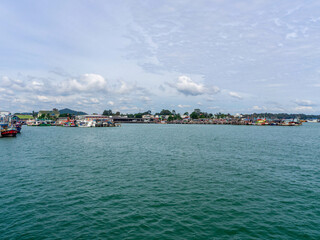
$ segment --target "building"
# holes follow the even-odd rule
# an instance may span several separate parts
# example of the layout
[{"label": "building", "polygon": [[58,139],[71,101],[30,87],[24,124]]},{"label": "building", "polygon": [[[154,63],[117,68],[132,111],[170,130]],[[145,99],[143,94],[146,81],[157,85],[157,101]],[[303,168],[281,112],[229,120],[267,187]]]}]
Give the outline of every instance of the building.
[{"label": "building", "polygon": [[0,111],[0,123],[3,122],[7,122],[9,118],[11,115],[11,113],[7,111]]},{"label": "building", "polygon": [[10,115],[12,114],[8,111],[0,111],[0,115],[6,115],[4,116]]},{"label": "building", "polygon": [[58,111],[59,110],[54,108],[52,111],[43,110],[39,111],[37,116],[38,118],[42,116],[42,115],[58,118],[60,116],[60,112]]},{"label": "building", "polygon": [[99,120],[107,120],[111,121],[112,117],[111,119],[109,116],[94,114],[90,115],[80,115],[76,116],[76,120],[84,120],[88,121]]},{"label": "building", "polygon": [[194,111],[196,114],[200,114],[201,112],[201,110],[199,109],[194,109]]},{"label": "building", "polygon": [[25,121],[30,120],[35,118],[31,115],[14,115],[19,119],[17,120]]}]

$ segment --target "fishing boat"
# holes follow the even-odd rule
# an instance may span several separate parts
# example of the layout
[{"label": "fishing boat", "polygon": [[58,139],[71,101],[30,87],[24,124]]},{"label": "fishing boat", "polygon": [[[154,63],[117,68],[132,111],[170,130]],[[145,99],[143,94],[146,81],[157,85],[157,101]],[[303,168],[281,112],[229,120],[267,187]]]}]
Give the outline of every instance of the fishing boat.
[{"label": "fishing boat", "polygon": [[1,137],[15,137],[17,133],[18,133],[14,123],[10,112],[0,112],[0,133]]},{"label": "fishing boat", "polygon": [[11,127],[9,126],[1,126],[1,136],[4,137],[16,137],[16,136],[18,132],[16,128],[12,126]]},{"label": "fishing boat", "polygon": [[29,126],[52,126],[52,125],[54,122],[50,120],[30,120],[25,123]]},{"label": "fishing boat", "polygon": [[290,119],[286,119],[282,121],[280,125],[283,126],[298,126],[302,125],[302,121],[301,123],[299,119],[295,119],[291,120]]},{"label": "fishing boat", "polygon": [[311,119],[306,121],[309,123],[318,123],[318,119]]},{"label": "fishing boat", "polygon": [[116,124],[113,120],[112,118],[102,115],[82,115],[76,117],[76,122],[78,127],[86,128],[95,127],[116,127],[120,126],[120,124]]},{"label": "fishing boat", "polygon": [[93,127],[93,121],[87,120],[78,120],[77,122],[77,126],[79,127],[86,128]]}]

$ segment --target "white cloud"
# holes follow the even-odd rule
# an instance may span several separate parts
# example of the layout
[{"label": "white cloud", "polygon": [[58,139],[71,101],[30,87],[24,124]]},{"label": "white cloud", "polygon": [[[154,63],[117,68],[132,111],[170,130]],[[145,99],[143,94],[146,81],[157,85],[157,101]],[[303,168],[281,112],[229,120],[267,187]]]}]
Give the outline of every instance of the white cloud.
[{"label": "white cloud", "polygon": [[230,91],[232,92],[229,92],[229,95],[234,98],[236,98],[240,100],[241,100],[244,98],[237,93],[235,92]]},{"label": "white cloud", "polygon": [[178,91],[186,95],[193,95],[191,96],[201,95],[205,93],[205,88],[203,84],[199,84],[192,81],[190,77],[186,76],[180,76],[177,81],[175,85],[175,86],[177,90]]},{"label": "white cloud", "polygon": [[206,98],[206,101],[210,102],[214,102],[216,99],[212,97],[211,98],[210,96]]},{"label": "white cloud", "polygon": [[177,106],[180,108],[187,108],[192,107],[190,105],[186,105],[178,104]]},{"label": "white cloud", "polygon": [[32,81],[32,85],[36,87],[43,86],[44,84],[45,83],[34,81]]},{"label": "white cloud", "polygon": [[211,86],[207,87],[207,90],[208,94],[215,94],[220,92],[220,88],[216,86]]},{"label": "white cloud", "polygon": [[25,104],[26,103],[30,103],[30,100],[26,99],[18,98],[16,98],[12,101],[15,103]]},{"label": "white cloud", "polygon": [[311,106],[316,105],[310,100],[296,100],[295,103],[300,106]]},{"label": "white cloud", "polygon": [[96,98],[90,98],[91,103],[99,103],[100,101]]},{"label": "white cloud", "polygon": [[42,102],[49,102],[49,98],[46,96],[37,96],[37,99]]},{"label": "white cloud", "polygon": [[[261,106],[261,107],[256,105],[254,106],[250,109],[248,110],[256,111],[267,110],[267,107],[263,106]],[[271,110],[270,108],[269,110]]]},{"label": "white cloud", "polygon": [[171,84],[168,85],[174,88],[179,92],[187,96],[196,96],[206,94],[214,94],[219,92],[220,90],[218,87],[214,86],[205,86],[205,85],[201,83],[197,83],[190,78],[190,77],[184,75],[180,76],[179,76],[176,82],[177,83]]},{"label": "white cloud", "polygon": [[108,91],[107,82],[105,78],[100,75],[96,74],[85,74],[77,78],[68,79],[65,81],[60,82],[60,91],[68,93],[73,91],[84,92],[106,92]]},{"label": "white cloud", "polygon": [[252,110],[262,110],[262,108],[258,106],[254,106],[253,105]]},{"label": "white cloud", "polygon": [[122,81],[121,80],[121,85],[119,89],[116,90],[117,93],[122,94],[126,94],[130,93],[133,89],[133,88],[132,86],[128,86],[127,83],[126,83]]},{"label": "white cloud", "polygon": [[297,111],[312,111],[313,109],[313,107],[309,106],[299,106],[294,109]]},{"label": "white cloud", "polygon": [[127,82],[121,81],[120,82],[120,87],[119,85],[109,90],[112,91],[114,93],[122,95],[126,95],[135,94],[139,95],[148,94],[149,92],[148,90],[143,87],[137,86],[137,84],[135,83],[128,84]]},{"label": "white cloud", "polygon": [[297,38],[297,33],[295,32],[290,33],[286,34],[286,39],[292,39]]},{"label": "white cloud", "polygon": [[279,87],[283,87],[287,85],[286,84],[280,83],[273,83],[275,84],[271,84],[265,85],[268,87],[275,88]]},{"label": "white cloud", "polygon": [[127,104],[133,101],[131,100],[133,99],[126,97],[121,97],[120,99],[119,97],[119,102],[123,104]]},{"label": "white cloud", "polygon": [[146,96],[141,96],[139,99],[144,102],[150,102],[151,100],[152,99]]},{"label": "white cloud", "polygon": [[1,85],[5,87],[11,86],[12,82],[12,80],[7,76],[2,76],[1,79]]},{"label": "white cloud", "polygon": [[32,90],[43,91],[45,87],[43,82],[33,81],[32,80],[31,86]]},{"label": "white cloud", "polygon": [[120,107],[120,110],[138,110],[138,107],[134,106],[131,107],[127,106],[124,106]]},{"label": "white cloud", "polygon": [[[106,79],[102,76],[98,74],[83,74],[83,75],[76,77],[55,76],[55,82],[50,77],[46,78],[20,75],[21,80],[4,76],[0,76],[0,89],[1,97],[4,97],[8,103],[6,107],[14,108],[17,110],[24,106],[13,103],[24,103],[29,104],[31,109],[36,106],[36,110],[39,108],[48,108],[48,105],[55,107],[84,107],[83,111],[88,109],[95,104],[95,107],[105,105],[114,106],[115,102],[107,100],[106,92],[111,97],[115,98],[120,104],[131,104],[139,99],[147,103],[151,101],[150,97],[146,96],[142,96],[142,94],[148,94],[146,89],[135,85],[129,86],[123,81],[120,87],[120,91],[115,87],[109,87]],[[121,93],[126,93],[126,97],[120,97]]]}]

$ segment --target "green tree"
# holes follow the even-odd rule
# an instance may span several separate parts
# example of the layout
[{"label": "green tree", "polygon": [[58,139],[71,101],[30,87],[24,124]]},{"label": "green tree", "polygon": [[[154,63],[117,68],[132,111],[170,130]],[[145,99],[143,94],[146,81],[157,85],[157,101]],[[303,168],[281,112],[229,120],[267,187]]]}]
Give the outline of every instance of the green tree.
[{"label": "green tree", "polygon": [[102,115],[108,116],[112,116],[113,114],[111,109],[107,110],[104,110]]},{"label": "green tree", "polygon": [[174,119],[175,118],[171,115],[170,115],[167,120],[169,122],[173,121]]},{"label": "green tree", "polygon": [[194,119],[198,119],[199,118],[199,114],[195,112],[192,112],[190,115],[191,118]]},{"label": "green tree", "polygon": [[181,120],[182,119],[180,114],[179,113],[174,116],[175,120]]},{"label": "green tree", "polygon": [[160,115],[171,115],[172,114],[169,110],[163,109],[162,110],[160,113]]},{"label": "green tree", "polygon": [[187,112],[185,112],[184,115],[189,116],[189,113]]},{"label": "green tree", "polygon": [[133,116],[136,118],[142,118],[143,114],[144,113],[137,113]]},{"label": "green tree", "polygon": [[70,117],[70,114],[68,113],[63,113],[62,115],[61,113],[59,117],[66,118],[66,117]]},{"label": "green tree", "polygon": [[151,110],[149,110],[143,113],[145,115],[151,115],[152,111],[151,113]]}]

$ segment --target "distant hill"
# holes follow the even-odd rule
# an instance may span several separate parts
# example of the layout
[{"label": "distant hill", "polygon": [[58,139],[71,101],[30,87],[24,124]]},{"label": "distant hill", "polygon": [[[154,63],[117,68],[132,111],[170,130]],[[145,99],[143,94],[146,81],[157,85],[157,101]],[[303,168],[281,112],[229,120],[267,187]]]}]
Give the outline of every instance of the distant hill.
[{"label": "distant hill", "polygon": [[60,114],[64,114],[77,115],[87,115],[87,113],[79,111],[76,111],[66,108],[65,109],[59,110]]}]

